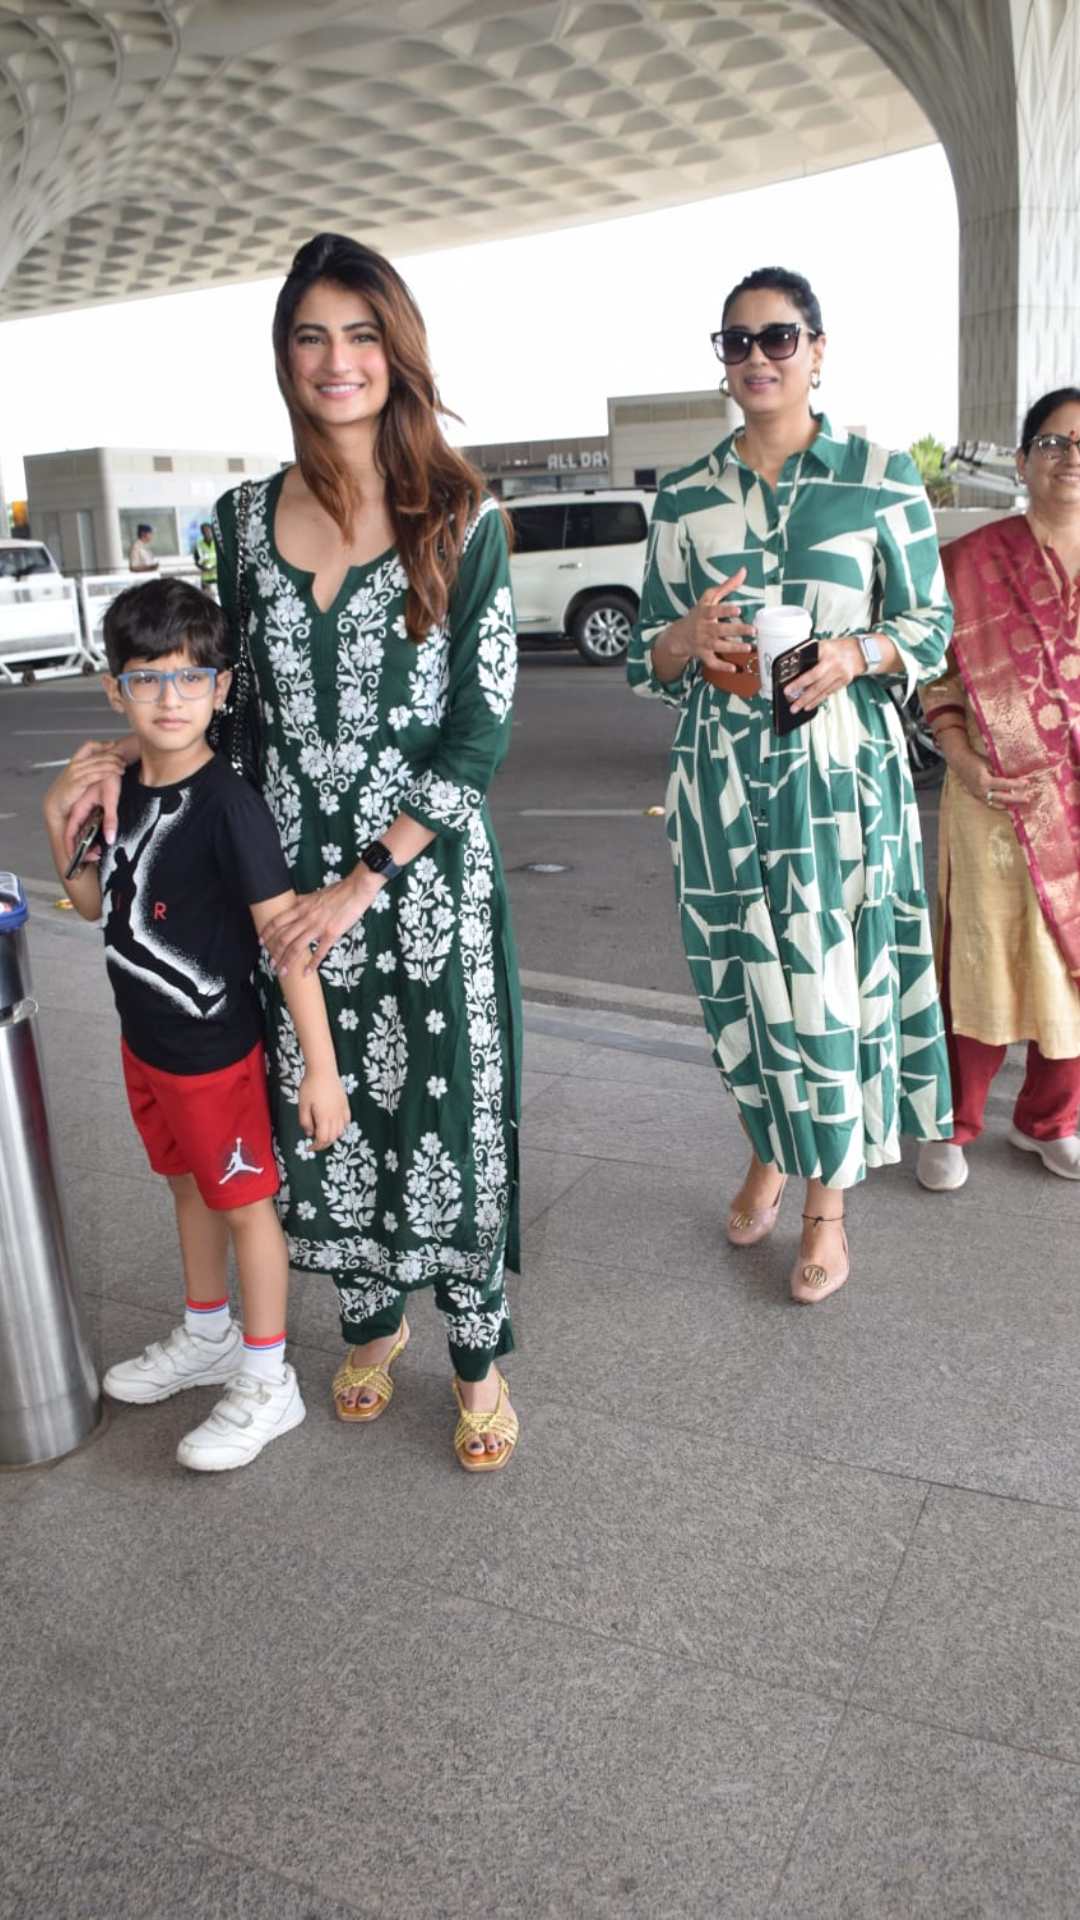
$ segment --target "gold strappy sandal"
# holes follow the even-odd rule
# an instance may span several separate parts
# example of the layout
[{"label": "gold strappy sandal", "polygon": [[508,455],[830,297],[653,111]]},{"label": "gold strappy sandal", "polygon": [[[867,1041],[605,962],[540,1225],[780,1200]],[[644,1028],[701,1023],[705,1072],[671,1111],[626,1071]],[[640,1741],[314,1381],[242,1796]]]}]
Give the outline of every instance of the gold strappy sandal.
[{"label": "gold strappy sandal", "polygon": [[[399,1338],[382,1363],[354,1367],[350,1353],[334,1375],[332,1390],[335,1410],[339,1419],[348,1422],[370,1422],[381,1416],[393,1397],[394,1383],[390,1373],[391,1366],[404,1350],[410,1338],[407,1321],[403,1320]],[[371,1406],[343,1405],[343,1395],[369,1386],[378,1397]]]},{"label": "gold strappy sandal", "polygon": [[[508,1393],[506,1379],[496,1370],[499,1383],[499,1394],[495,1407],[484,1413],[474,1413],[464,1406],[457,1377],[453,1381],[453,1389],[460,1415],[454,1434],[454,1450],[460,1465],[468,1472],[474,1473],[498,1471],[507,1464],[519,1437],[519,1421],[515,1412],[505,1405]],[[503,1443],[497,1454],[475,1454],[468,1451],[468,1442],[475,1437],[485,1441],[491,1434]]]}]

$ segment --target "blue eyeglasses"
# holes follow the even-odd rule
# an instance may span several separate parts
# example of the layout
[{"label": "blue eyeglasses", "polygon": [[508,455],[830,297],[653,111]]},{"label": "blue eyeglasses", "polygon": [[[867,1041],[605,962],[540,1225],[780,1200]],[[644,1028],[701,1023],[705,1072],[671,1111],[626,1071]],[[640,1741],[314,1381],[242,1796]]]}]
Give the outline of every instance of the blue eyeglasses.
[{"label": "blue eyeglasses", "polygon": [[129,670],[118,675],[118,683],[125,697],[136,703],[153,703],[159,700],[166,685],[172,683],[181,699],[194,701],[213,691],[217,677],[217,670],[209,667],[186,667],[171,671],[144,669]]}]

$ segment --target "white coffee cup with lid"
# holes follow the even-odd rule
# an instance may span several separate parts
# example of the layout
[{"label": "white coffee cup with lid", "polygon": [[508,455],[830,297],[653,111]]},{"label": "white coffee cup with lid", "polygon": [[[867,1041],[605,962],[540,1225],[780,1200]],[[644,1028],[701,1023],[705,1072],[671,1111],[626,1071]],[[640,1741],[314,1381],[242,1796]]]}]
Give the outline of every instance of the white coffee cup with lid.
[{"label": "white coffee cup with lid", "polygon": [[755,633],[762,693],[771,699],[773,688],[773,664],[777,657],[810,638],[813,630],[812,616],[807,608],[796,605],[778,605],[759,609],[755,619]]}]

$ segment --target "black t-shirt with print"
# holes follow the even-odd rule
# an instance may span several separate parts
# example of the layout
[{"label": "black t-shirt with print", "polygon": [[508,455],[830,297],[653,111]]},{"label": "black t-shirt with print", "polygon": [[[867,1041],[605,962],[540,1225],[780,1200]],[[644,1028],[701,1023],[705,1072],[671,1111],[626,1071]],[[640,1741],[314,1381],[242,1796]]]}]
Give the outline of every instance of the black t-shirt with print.
[{"label": "black t-shirt with print", "polygon": [[141,785],[138,765],[126,769],[121,788],[116,842],[103,856],[101,872],[106,958],[125,1042],[141,1061],[165,1071],[189,1075],[213,1072],[242,1059],[261,1037],[262,1023],[252,977],[259,946],[249,906],[290,890],[292,881],[266,801],[217,754],[187,780],[158,788]]}]

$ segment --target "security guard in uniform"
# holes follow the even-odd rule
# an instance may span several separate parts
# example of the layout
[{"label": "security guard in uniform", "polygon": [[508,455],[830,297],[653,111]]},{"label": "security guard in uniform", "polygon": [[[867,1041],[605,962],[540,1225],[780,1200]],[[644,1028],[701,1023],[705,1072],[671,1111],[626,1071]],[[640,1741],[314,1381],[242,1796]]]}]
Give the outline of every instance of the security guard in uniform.
[{"label": "security guard in uniform", "polygon": [[217,598],[217,551],[213,536],[213,530],[210,523],[202,523],[199,537],[194,546],[193,553],[202,588],[213,597]]}]

